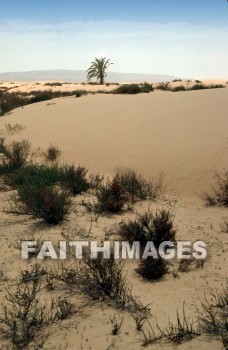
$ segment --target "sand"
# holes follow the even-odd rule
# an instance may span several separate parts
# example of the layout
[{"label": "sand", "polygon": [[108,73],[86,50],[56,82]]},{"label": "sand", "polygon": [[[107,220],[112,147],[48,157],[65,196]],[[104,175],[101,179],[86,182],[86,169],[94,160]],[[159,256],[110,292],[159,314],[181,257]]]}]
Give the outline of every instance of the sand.
[{"label": "sand", "polygon": [[[146,201],[135,206],[133,212],[107,217],[101,216],[92,226],[91,234],[94,239],[104,238],[104,228],[111,227],[125,218],[134,217],[135,212],[145,213],[149,206],[153,211],[161,207],[174,211],[178,239],[194,241],[200,239],[207,243],[209,254],[203,268],[179,274],[179,278],[174,278],[172,272],[176,265],[172,266],[169,273],[160,281],[156,283],[146,282],[137,276],[134,270],[136,263],[128,262],[126,268],[127,278],[134,294],[146,305],[150,303],[151,315],[150,323],[155,327],[157,322],[163,327],[167,326],[169,319],[174,322],[177,309],[181,310],[185,301],[186,312],[190,317],[197,319],[196,306],[200,306],[200,299],[209,288],[221,288],[227,276],[227,253],[228,235],[221,232],[220,225],[223,219],[228,217],[226,208],[206,208],[200,197],[201,193],[210,189],[215,171],[219,171],[227,167],[228,133],[227,105],[228,89],[207,90],[172,93],[168,92],[158,92],[133,96],[111,95],[89,95],[79,98],[69,97],[43,102],[17,109],[0,119],[0,129],[4,129],[5,125],[18,123],[26,127],[18,135],[10,136],[7,140],[25,138],[31,141],[33,150],[40,148],[44,151],[51,143],[58,146],[62,151],[60,162],[80,164],[88,167],[90,172],[111,175],[117,166],[133,167],[149,178],[164,174],[166,189],[164,196],[155,202]],[[134,319],[129,313],[120,311],[102,302],[92,302],[86,301],[88,305],[84,308],[84,312],[52,327],[44,349],[69,350],[80,349],[89,350],[126,349],[137,350],[142,349],[143,334],[136,331]],[[17,216],[5,213],[3,209],[7,207],[7,199],[12,193],[0,191],[0,240],[1,248],[0,266],[10,280],[19,268],[27,266],[20,258],[20,252],[10,245],[19,235],[26,238],[33,233],[36,238],[40,237],[57,241],[62,238],[62,232],[67,233],[76,239],[82,239],[78,232],[78,226],[89,230],[91,215],[78,206],[77,212],[72,212],[68,221],[54,228],[40,227],[30,216]],[[195,349],[212,350],[223,348],[218,338],[211,338],[204,335],[177,347],[181,350]],[[111,326],[110,317],[123,317],[123,324],[118,336],[111,335]],[[148,346],[148,349],[157,349],[173,350],[178,348],[174,345],[165,343]],[[84,303],[72,294],[63,294],[71,297],[76,304]],[[74,199],[77,204],[90,195],[83,195]],[[3,299],[5,295],[4,282],[1,283],[0,294]],[[4,340],[2,349],[10,349]],[[150,327],[145,323],[145,331]],[[55,291],[50,294],[56,296]]]}]

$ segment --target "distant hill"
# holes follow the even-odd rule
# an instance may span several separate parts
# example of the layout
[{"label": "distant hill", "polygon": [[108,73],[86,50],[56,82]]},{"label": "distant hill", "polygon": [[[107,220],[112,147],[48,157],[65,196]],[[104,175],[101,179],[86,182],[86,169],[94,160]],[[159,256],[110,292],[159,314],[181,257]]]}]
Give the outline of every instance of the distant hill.
[{"label": "distant hill", "polygon": [[[0,73],[0,81],[45,81],[52,80],[56,81],[75,82],[86,82],[86,71],[82,70],[66,70],[57,69],[53,70],[43,70],[20,72],[12,72]],[[127,73],[123,73],[109,72],[106,81],[111,83],[116,82],[120,83],[123,82],[139,82],[150,81],[152,82],[171,81],[177,77],[165,75],[147,74]]]}]

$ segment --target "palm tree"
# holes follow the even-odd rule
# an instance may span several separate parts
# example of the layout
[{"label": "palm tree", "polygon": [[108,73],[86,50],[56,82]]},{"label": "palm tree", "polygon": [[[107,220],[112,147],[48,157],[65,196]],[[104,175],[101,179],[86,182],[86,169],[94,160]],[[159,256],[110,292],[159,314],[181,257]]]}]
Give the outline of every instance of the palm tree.
[{"label": "palm tree", "polygon": [[96,77],[100,84],[103,85],[104,83],[104,79],[107,75],[106,71],[109,65],[113,64],[114,63],[110,63],[110,59],[106,59],[105,57],[100,57],[102,58],[95,58],[95,61],[91,62],[91,66],[87,69],[87,78],[89,82],[92,79],[90,78]]}]

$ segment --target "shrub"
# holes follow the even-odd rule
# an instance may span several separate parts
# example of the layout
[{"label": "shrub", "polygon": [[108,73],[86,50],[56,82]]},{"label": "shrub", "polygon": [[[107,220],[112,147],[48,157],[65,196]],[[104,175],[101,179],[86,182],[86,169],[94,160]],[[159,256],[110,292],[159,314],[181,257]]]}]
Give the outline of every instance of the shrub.
[{"label": "shrub", "polygon": [[144,246],[146,245],[147,241],[153,241],[155,248],[158,248],[160,244],[164,241],[175,241],[176,230],[175,230],[173,222],[173,216],[169,211],[162,209],[154,214],[150,211],[147,212],[141,215],[137,215],[134,220],[123,221],[120,226],[118,233],[125,240],[131,242],[136,241],[140,241],[141,245]]},{"label": "shrub", "polygon": [[205,202],[207,206],[211,206],[216,205],[228,207],[228,171],[224,171],[224,172],[215,174],[215,181],[216,187],[212,187],[212,194],[204,193],[202,197]]},{"label": "shrub", "polygon": [[157,180],[151,181],[147,181],[142,175],[138,173],[134,170],[129,168],[118,168],[116,171],[116,176],[118,176],[119,181],[121,185],[129,195],[131,199],[132,202],[135,202],[139,200],[153,199],[157,198],[160,193],[162,190],[162,178],[156,181]]},{"label": "shrub", "polygon": [[198,310],[199,314],[199,318],[200,324],[202,331],[210,335],[219,336],[226,350],[228,346],[228,311],[227,313],[228,302],[227,281],[226,285],[220,293],[220,291],[210,292],[210,302],[205,295],[205,300],[201,304],[202,311]]},{"label": "shrub", "polygon": [[4,142],[0,142],[0,153],[2,153],[3,154],[5,159],[4,162],[6,164],[12,169],[18,169],[25,165],[27,161],[28,155],[29,157],[30,148],[30,144],[27,140],[23,140],[21,141],[13,141],[10,145],[6,146]]},{"label": "shrub", "polygon": [[30,92],[34,95],[31,97],[30,96],[28,103],[31,104],[44,101],[52,99],[54,97],[52,91],[50,90],[46,91],[36,91]]},{"label": "shrub", "polygon": [[61,191],[57,189],[52,186],[42,186],[44,187],[27,185],[18,188],[18,198],[15,199],[15,212],[22,213],[30,214],[43,219],[47,224],[55,225],[63,221],[69,212],[71,205],[71,201],[67,192]]},{"label": "shrub", "polygon": [[113,179],[111,180],[107,180],[105,184],[101,184],[95,191],[95,194],[97,198],[97,202],[95,205],[95,211],[101,213],[105,212],[108,213],[115,213],[121,211],[124,207],[125,205],[130,203],[130,199],[128,194],[122,186],[118,175],[115,175]]},{"label": "shrub", "polygon": [[45,86],[52,86],[50,87],[58,86],[62,86],[62,83],[58,82],[48,82],[43,85]]},{"label": "shrub", "polygon": [[124,84],[122,85],[121,85],[113,91],[113,93],[118,94],[136,94],[140,93],[140,86],[137,84]]},{"label": "shrub", "polygon": [[187,90],[185,86],[181,85],[173,87],[172,88],[172,92],[185,91]]},{"label": "shrub", "polygon": [[183,80],[181,79],[176,79],[172,80],[172,82],[181,82]]},{"label": "shrub", "polygon": [[162,258],[155,259],[152,257],[148,257],[148,258],[141,260],[137,269],[136,270],[139,275],[148,280],[155,280],[160,279],[163,275],[167,273],[168,269],[168,262]]},{"label": "shrub", "polygon": [[60,168],[60,180],[61,184],[65,187],[74,195],[76,195],[86,191],[89,189],[89,183],[86,178],[87,171],[89,170],[84,167],[78,165],[77,169],[74,165],[69,166],[67,165]]},{"label": "shrub", "polygon": [[36,278],[30,282],[24,283],[18,282],[14,288],[8,289],[8,294],[7,299],[10,306],[4,306],[4,313],[0,320],[5,327],[2,331],[16,349],[24,350],[31,342],[35,340],[38,335],[41,328],[48,324],[48,314],[46,306],[41,306],[38,299],[38,295],[41,287],[39,282]]},{"label": "shrub", "polygon": [[156,89],[158,89],[164,91],[170,91],[171,89],[169,82],[164,82],[157,84]]},{"label": "shrub", "polygon": [[52,162],[57,161],[57,160],[61,154],[61,150],[56,146],[52,145],[50,145],[47,150],[47,151],[43,153],[44,157],[45,157],[46,161],[48,161]]},{"label": "shrub", "polygon": [[83,96],[81,95],[86,95],[87,93],[87,91],[85,90],[76,90],[74,91],[75,97],[78,97],[76,98]]},{"label": "shrub", "polygon": [[148,93],[154,91],[154,89],[153,85],[146,82],[145,82],[141,85],[140,86],[140,92],[144,93]]}]

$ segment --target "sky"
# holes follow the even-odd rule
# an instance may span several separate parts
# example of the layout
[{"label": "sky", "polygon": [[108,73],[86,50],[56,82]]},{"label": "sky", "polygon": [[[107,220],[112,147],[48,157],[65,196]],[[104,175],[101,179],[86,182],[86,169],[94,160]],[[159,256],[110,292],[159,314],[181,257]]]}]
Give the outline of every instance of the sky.
[{"label": "sky", "polygon": [[114,64],[110,69],[116,72],[166,74],[185,78],[228,78],[228,2],[224,0],[194,0],[190,1],[180,0],[120,0],[111,1],[71,0],[60,1],[46,0],[35,1],[21,0],[7,1],[0,0],[0,72],[25,71],[44,69],[87,69],[94,58],[104,56],[110,58]]}]

